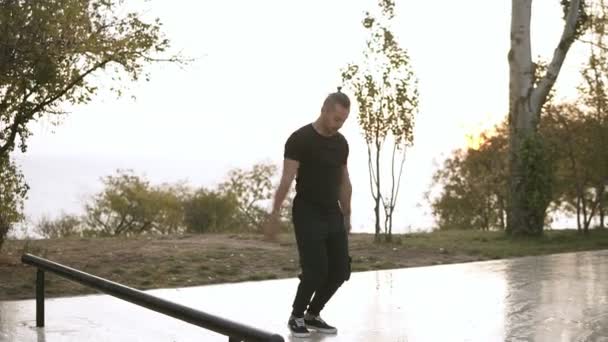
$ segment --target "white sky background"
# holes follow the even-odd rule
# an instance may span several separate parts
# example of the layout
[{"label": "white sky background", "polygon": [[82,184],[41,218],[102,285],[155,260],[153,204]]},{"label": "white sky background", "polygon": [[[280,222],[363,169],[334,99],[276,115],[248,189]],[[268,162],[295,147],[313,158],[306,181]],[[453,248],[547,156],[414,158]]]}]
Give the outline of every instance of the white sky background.
[{"label": "white sky background", "polygon": [[[151,81],[128,84],[127,95],[120,99],[104,90],[89,105],[73,107],[60,126],[54,127],[47,120],[35,125],[28,152],[17,156],[32,187],[25,213],[35,222],[43,213],[54,217],[61,212],[80,213],[83,199],[101,188],[99,178],[110,174],[117,168],[131,168],[155,182],[186,180],[196,186],[216,184],[233,167],[249,167],[260,161],[281,162],[284,141],[292,131],[315,119],[325,96],[340,84],[340,69],[359,58],[366,36],[361,24],[364,11],[376,8],[376,1],[329,0],[289,1],[282,0],[157,1],[133,2],[150,16],[160,18],[173,48],[197,60],[181,69],[167,64],[150,66]],[[434,222],[422,199],[435,168],[453,149],[465,146],[467,133],[477,133],[501,120],[508,111],[508,53],[511,1],[468,0],[398,1],[394,31],[400,44],[409,51],[414,70],[420,81],[420,111],[416,119],[415,146],[408,153],[394,230],[398,232],[429,227]],[[342,132],[351,144],[350,170],[353,183],[353,225],[355,231],[373,231],[373,216],[367,169],[367,152],[356,121],[356,104]],[[561,33],[561,8],[558,0],[535,0],[533,11],[533,53],[549,60]],[[576,48],[569,54],[558,82],[559,94],[572,95],[578,82],[581,48]],[[110,88],[106,80],[101,87]]]}]

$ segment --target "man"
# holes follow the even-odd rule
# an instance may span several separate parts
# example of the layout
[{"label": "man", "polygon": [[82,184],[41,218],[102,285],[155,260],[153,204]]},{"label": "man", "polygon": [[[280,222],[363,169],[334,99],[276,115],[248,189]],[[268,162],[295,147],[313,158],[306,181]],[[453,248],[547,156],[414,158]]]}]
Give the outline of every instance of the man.
[{"label": "man", "polygon": [[294,337],[308,337],[311,329],[321,333],[336,334],[338,330],[324,321],[320,316],[321,311],[340,286],[350,277],[350,260],[348,252],[347,235],[350,231],[351,197],[352,189],[347,168],[347,162],[349,151],[347,140],[338,132],[348,117],[350,109],[350,100],[338,87],[338,92],[328,95],[323,104],[320,115],[315,122],[304,126],[292,133],[285,144],[283,169],[280,184],[275,195],[270,221],[271,226],[277,227],[281,206],[296,176],[296,195],[294,199],[292,213],[301,269],[300,281],[292,307],[292,312],[288,322],[289,329]]}]

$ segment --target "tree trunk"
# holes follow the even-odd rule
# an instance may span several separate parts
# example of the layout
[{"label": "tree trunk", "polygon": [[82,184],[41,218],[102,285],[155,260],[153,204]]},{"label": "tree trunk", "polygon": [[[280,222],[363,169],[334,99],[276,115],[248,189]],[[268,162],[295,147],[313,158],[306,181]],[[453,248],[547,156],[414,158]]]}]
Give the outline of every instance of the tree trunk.
[{"label": "tree trunk", "polygon": [[509,188],[511,202],[508,209],[508,231],[513,234],[527,233],[533,230],[526,218],[530,216],[526,204],[525,197],[530,189],[522,188],[525,184],[522,179],[527,165],[523,165],[523,159],[519,152],[524,141],[535,134],[536,126],[533,120],[534,114],[531,107],[530,98],[533,88],[533,78],[534,72],[531,57],[530,27],[531,9],[531,0],[513,0],[512,5],[511,40],[511,48],[509,52],[510,78],[509,130],[510,134],[509,145]]},{"label": "tree trunk", "polygon": [[392,218],[392,212],[393,212],[392,208],[385,203],[385,201],[383,201],[383,205],[385,214],[384,223],[384,232],[385,242],[391,242],[392,238],[391,234],[392,230],[391,228]]},{"label": "tree trunk", "polygon": [[598,209],[599,201],[599,199],[592,201],[589,203],[591,206],[591,210],[590,210],[587,223],[586,222],[587,230],[591,227],[591,223],[596,214],[596,210]]},{"label": "tree trunk", "polygon": [[581,200],[580,195],[577,195],[576,209],[577,211],[577,231],[581,232],[582,231],[582,227],[580,218],[581,214]]},{"label": "tree trunk", "polygon": [[[583,232],[586,233],[588,232],[587,210],[587,202],[585,198],[583,197],[581,197],[582,206],[583,218]],[[584,196],[584,194],[580,195],[583,196]]]},{"label": "tree trunk", "polygon": [[3,244],[8,233],[10,229],[10,225],[5,221],[0,212],[0,252]]},{"label": "tree trunk", "polygon": [[600,184],[597,189],[596,191],[598,195],[598,206],[599,224],[599,228],[601,229],[605,228],[604,218],[605,214],[605,204],[606,206],[605,199],[605,186],[602,184]]},{"label": "tree trunk", "polygon": [[498,203],[499,203],[500,217],[500,228],[503,232],[507,230],[507,222],[506,218],[507,214],[507,209],[506,200],[503,196],[499,196]]},{"label": "tree trunk", "polygon": [[385,242],[390,242],[391,240],[391,236],[389,230],[389,226],[390,214],[387,209],[386,211],[385,209],[385,213],[384,232],[384,237]]},{"label": "tree trunk", "polygon": [[599,209],[599,217],[600,221],[599,226],[600,229],[604,229],[605,227],[605,220],[604,222],[605,212],[604,203],[601,203]]},{"label": "tree trunk", "polygon": [[395,174],[395,160],[397,153],[398,149],[398,145],[394,141],[391,162],[391,183],[390,198],[388,204],[384,199],[382,202],[386,214],[385,225],[386,241],[391,243],[392,239],[393,215],[395,210],[401,182],[401,178],[403,173],[403,169],[406,158],[406,154],[405,152],[406,146],[403,146],[404,150],[399,165],[399,169],[398,174],[396,179]]},{"label": "tree trunk", "polygon": [[499,215],[500,230],[505,231],[506,229],[505,210],[505,201],[503,197],[502,196],[498,196],[499,213],[500,217]]},{"label": "tree trunk", "polygon": [[542,234],[543,223],[542,214],[537,206],[529,200],[530,195],[545,190],[537,188],[540,184],[527,180],[535,158],[526,158],[523,148],[525,143],[539,139],[537,130],[541,109],[558,75],[568,50],[574,38],[580,0],[572,0],[570,5],[561,39],[556,49],[546,74],[535,88],[534,67],[531,57],[530,25],[531,15],[531,0],[512,0],[511,45],[508,57],[510,73],[509,96],[509,195],[507,226],[507,232],[516,235],[537,235]]},{"label": "tree trunk", "polygon": [[378,139],[376,136],[376,161],[375,159],[376,165],[376,181],[375,183],[376,187],[375,210],[375,238],[378,242],[380,238],[380,207],[381,195],[381,186],[380,163],[380,154],[381,146],[378,141]]}]

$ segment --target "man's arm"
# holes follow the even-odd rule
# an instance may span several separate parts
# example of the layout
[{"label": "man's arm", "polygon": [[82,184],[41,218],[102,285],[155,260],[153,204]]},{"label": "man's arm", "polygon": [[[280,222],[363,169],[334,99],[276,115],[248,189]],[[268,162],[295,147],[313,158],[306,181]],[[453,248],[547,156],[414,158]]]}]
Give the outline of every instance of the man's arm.
[{"label": "man's arm", "polygon": [[344,216],[347,230],[350,231],[351,202],[352,190],[352,185],[350,179],[348,170],[347,165],[344,165],[343,168],[342,180],[341,180],[339,200],[340,207]]},{"label": "man's arm", "polygon": [[275,193],[273,205],[272,210],[272,215],[279,215],[281,207],[291,187],[293,181],[297,173],[299,167],[299,163],[298,161],[286,158],[284,160],[282,174],[281,178],[280,183]]}]

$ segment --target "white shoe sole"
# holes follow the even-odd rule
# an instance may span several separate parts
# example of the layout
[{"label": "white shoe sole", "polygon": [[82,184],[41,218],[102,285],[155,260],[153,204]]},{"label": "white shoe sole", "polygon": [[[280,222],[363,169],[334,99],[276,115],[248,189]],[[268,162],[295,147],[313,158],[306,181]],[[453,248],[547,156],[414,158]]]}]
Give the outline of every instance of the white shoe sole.
[{"label": "white shoe sole", "polygon": [[307,338],[311,336],[311,333],[298,333],[291,331],[291,330],[288,324],[288,329],[289,329],[292,336],[298,338]]},{"label": "white shoe sole", "polygon": [[317,332],[327,334],[337,334],[337,329],[327,329],[317,328],[313,326],[310,326],[306,325],[307,329],[316,331]]},{"label": "white shoe sole", "polygon": [[307,338],[311,336],[311,334],[309,333],[300,333],[290,332],[293,337],[300,338]]}]

